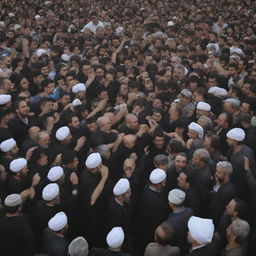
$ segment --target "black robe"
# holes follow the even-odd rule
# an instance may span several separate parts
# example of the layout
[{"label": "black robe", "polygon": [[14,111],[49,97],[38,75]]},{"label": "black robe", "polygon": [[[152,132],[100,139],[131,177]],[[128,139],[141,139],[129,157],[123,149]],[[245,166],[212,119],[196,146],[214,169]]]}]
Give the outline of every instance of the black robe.
[{"label": "black robe", "polygon": [[35,244],[34,239],[34,235],[29,225],[23,216],[19,214],[19,216],[10,217],[4,216],[0,221],[0,254],[4,256],[19,256],[23,255],[30,256],[34,255]]}]

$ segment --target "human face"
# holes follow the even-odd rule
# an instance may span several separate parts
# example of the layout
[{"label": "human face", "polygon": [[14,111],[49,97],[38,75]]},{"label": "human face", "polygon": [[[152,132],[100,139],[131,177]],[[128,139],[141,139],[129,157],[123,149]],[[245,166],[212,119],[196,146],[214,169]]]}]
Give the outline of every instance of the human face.
[{"label": "human face", "polygon": [[187,176],[182,172],[183,173],[180,173],[177,179],[178,183],[178,186],[183,189],[186,189],[187,185],[187,181],[185,180],[187,180]]},{"label": "human face", "polygon": [[215,176],[216,178],[219,182],[221,185],[223,183],[225,175],[223,168],[224,167],[218,167],[217,165]]},{"label": "human face", "polygon": [[41,134],[38,142],[42,148],[48,148],[48,147],[50,143],[50,137],[48,133],[44,133],[42,134]]},{"label": "human face", "polygon": [[124,172],[127,177],[130,178],[134,172],[135,168],[135,165],[131,160],[127,159],[124,163]]},{"label": "human face", "polygon": [[17,145],[15,145],[10,152],[12,156],[17,156],[19,151],[19,149]]},{"label": "human face", "polygon": [[92,71],[92,69],[91,65],[83,65],[82,67],[82,71],[87,77],[89,73],[90,72]]},{"label": "human face", "polygon": [[206,136],[204,140],[204,146],[206,150],[207,148],[208,152],[211,148],[211,139]]},{"label": "human face", "polygon": [[25,101],[21,101],[19,104],[19,106],[17,110],[16,108],[17,114],[19,114],[22,118],[26,118],[27,117],[29,112],[29,108],[26,102]]},{"label": "human face", "polygon": [[156,122],[160,122],[162,118],[162,117],[161,113],[157,112],[154,112],[152,116],[152,119],[156,121]]},{"label": "human face", "polygon": [[71,125],[72,127],[78,129],[80,126],[80,122],[78,118],[78,116],[77,118],[76,116],[72,118]]},{"label": "human face", "polygon": [[14,85],[13,84],[9,79],[5,79],[3,83],[3,88],[6,92],[10,93],[13,89]]},{"label": "human face", "polygon": [[220,114],[217,120],[218,125],[223,128],[227,127],[226,126],[226,121],[227,117],[225,113],[221,113],[223,114]]},{"label": "human face", "polygon": [[187,159],[186,157],[181,155],[177,155],[175,159],[175,162],[174,163],[177,170],[179,171],[186,167],[187,163]]},{"label": "human face", "polygon": [[127,124],[128,128],[129,128],[133,130],[137,130],[139,126],[138,119],[138,118],[134,116],[134,117],[129,118],[129,121],[128,119]]},{"label": "human face", "polygon": [[189,129],[187,135],[188,133],[188,137],[193,139],[197,139],[198,137],[198,133],[195,131],[191,129]]},{"label": "human face", "polygon": [[45,87],[45,90],[48,95],[52,94],[54,92],[55,86],[54,88],[54,83],[49,83],[47,87]]},{"label": "human face", "polygon": [[226,211],[228,215],[233,216],[237,214],[236,209],[235,211],[236,205],[236,204],[235,200],[231,200],[226,207]]},{"label": "human face", "polygon": [[70,103],[70,96],[68,95],[64,95],[61,99],[61,103],[64,105],[66,105]]},{"label": "human face", "polygon": [[157,147],[155,148],[162,149],[164,145],[164,137],[162,137],[156,136],[153,141],[155,146]]},{"label": "human face", "polygon": [[44,66],[46,67],[42,67],[41,70],[42,75],[46,77],[49,75],[49,71],[48,66]]},{"label": "human face", "polygon": [[67,76],[66,75],[68,71],[68,68],[69,67],[65,66],[61,68],[59,74],[63,76]]},{"label": "human face", "polygon": [[128,85],[124,84],[123,83],[120,87],[120,94],[126,96],[128,93]]},{"label": "human face", "polygon": [[21,89],[22,89],[26,90],[29,89],[29,83],[27,79],[25,78],[23,78],[20,83],[20,85]]},{"label": "human face", "polygon": [[199,167],[201,163],[201,159],[199,155],[195,154],[194,154],[192,159],[192,163],[195,167]]}]

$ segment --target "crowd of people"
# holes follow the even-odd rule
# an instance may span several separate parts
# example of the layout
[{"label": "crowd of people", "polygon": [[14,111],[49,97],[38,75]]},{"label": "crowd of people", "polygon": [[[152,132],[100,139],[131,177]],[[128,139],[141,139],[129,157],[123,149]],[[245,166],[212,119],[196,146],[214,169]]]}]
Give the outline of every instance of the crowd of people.
[{"label": "crowd of people", "polygon": [[0,2],[0,224],[0,254],[6,256],[28,256],[37,255],[60,256],[98,256],[102,255],[145,256],[255,256],[256,248],[256,60],[256,1],[250,0],[193,0],[189,1],[153,0],[142,1],[106,0],[68,1],[11,0]]}]

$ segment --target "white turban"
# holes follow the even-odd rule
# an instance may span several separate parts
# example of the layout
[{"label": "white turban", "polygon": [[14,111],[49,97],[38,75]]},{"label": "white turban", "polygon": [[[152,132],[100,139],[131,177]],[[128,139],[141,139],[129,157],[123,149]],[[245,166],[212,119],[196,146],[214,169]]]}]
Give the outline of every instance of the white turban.
[{"label": "white turban", "polygon": [[240,128],[235,128],[231,129],[227,134],[227,137],[236,141],[243,141],[245,137],[245,133],[244,130],[243,130]]},{"label": "white turban", "polygon": [[119,247],[123,244],[124,238],[124,233],[122,228],[120,227],[114,227],[108,234],[106,239],[107,241],[107,243],[110,248],[114,248],[114,249]]},{"label": "white turban", "polygon": [[69,127],[65,126],[64,126],[60,128],[56,131],[56,138],[60,141],[62,141],[66,139],[70,133],[70,131]]},{"label": "white turban", "polygon": [[211,243],[214,231],[214,225],[212,219],[206,219],[193,216],[189,219],[188,223],[188,227],[191,237],[195,240],[201,245]]},{"label": "white turban", "polygon": [[1,94],[0,97],[0,105],[3,105],[11,101],[11,95],[5,94]]},{"label": "white turban", "polygon": [[20,158],[16,159],[12,161],[11,160],[10,166],[10,170],[15,173],[16,173],[22,170],[27,164],[27,160],[24,158]]},{"label": "white turban", "polygon": [[73,107],[80,105],[82,105],[82,102],[78,99],[74,99],[72,102]]},{"label": "white turban", "polygon": [[162,182],[166,179],[166,172],[163,170],[159,168],[155,168],[157,169],[154,169],[151,173],[149,178],[151,183],[156,184],[158,184]]},{"label": "white turban", "polygon": [[59,193],[59,188],[58,184],[54,183],[51,183],[47,185],[43,190],[42,194],[42,198],[46,201],[50,201],[56,198]]},{"label": "white turban", "polygon": [[5,198],[4,205],[8,207],[14,207],[20,205],[22,203],[21,196],[18,194],[11,194],[9,195]]},{"label": "white turban", "polygon": [[178,205],[182,204],[184,201],[186,196],[185,192],[181,191],[183,190],[178,189],[174,189],[169,192],[168,197],[169,202],[174,203],[172,204]]},{"label": "white turban", "polygon": [[202,127],[198,124],[194,122],[191,122],[188,127],[188,128],[197,132],[199,136],[200,139],[202,139],[204,135],[204,131]]},{"label": "white turban", "polygon": [[60,166],[55,166],[51,168],[48,173],[47,177],[51,182],[55,182],[61,178],[64,174],[63,168]]},{"label": "white turban", "polygon": [[45,54],[47,54],[47,51],[44,49],[39,49],[36,51],[36,55],[39,57],[40,57]]},{"label": "white turban", "polygon": [[1,151],[6,152],[4,153],[11,151],[16,144],[16,141],[12,138],[9,139],[4,141],[0,144],[0,147]]},{"label": "white turban", "polygon": [[217,97],[224,97],[228,95],[228,92],[223,88],[218,87],[214,86],[216,87],[211,87],[208,91],[208,93],[212,94]]},{"label": "white turban", "polygon": [[56,231],[60,231],[62,229],[66,226],[68,219],[67,221],[67,217],[65,213],[64,212],[60,212],[58,213],[53,217],[49,220],[48,225],[49,229],[56,232]]},{"label": "white turban", "polygon": [[114,195],[118,196],[123,194],[127,192],[130,188],[130,184],[128,180],[129,179],[123,178],[119,179],[119,180],[114,187],[113,190]]},{"label": "white turban", "polygon": [[208,103],[204,102],[198,102],[197,107],[195,107],[199,110],[210,111],[211,109],[211,107]]},{"label": "white turban", "polygon": [[73,93],[77,93],[81,91],[86,91],[86,87],[85,84],[81,83],[77,83],[79,84],[74,85],[72,89],[72,90]]},{"label": "white turban", "polygon": [[89,155],[86,160],[85,164],[88,169],[93,169],[99,166],[102,162],[102,161],[101,157],[99,153],[93,153]]}]

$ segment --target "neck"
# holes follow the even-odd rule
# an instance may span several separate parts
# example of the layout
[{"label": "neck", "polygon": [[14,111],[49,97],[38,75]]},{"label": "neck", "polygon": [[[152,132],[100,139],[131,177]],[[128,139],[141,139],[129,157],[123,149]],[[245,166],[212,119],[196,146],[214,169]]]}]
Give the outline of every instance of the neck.
[{"label": "neck", "polygon": [[19,114],[16,115],[22,120],[26,120],[27,116],[25,117]]},{"label": "neck", "polygon": [[234,152],[237,152],[241,150],[242,146],[243,145],[235,145],[234,148]]},{"label": "neck", "polygon": [[15,213],[6,213],[7,218],[8,217],[12,217],[19,216],[19,213],[17,212]]},{"label": "neck", "polygon": [[241,245],[236,242],[232,240],[230,241],[229,241],[226,247],[226,249],[232,249],[240,246]]},{"label": "neck", "polygon": [[110,250],[115,251],[121,251],[121,247],[115,248],[113,248],[109,247]]}]

